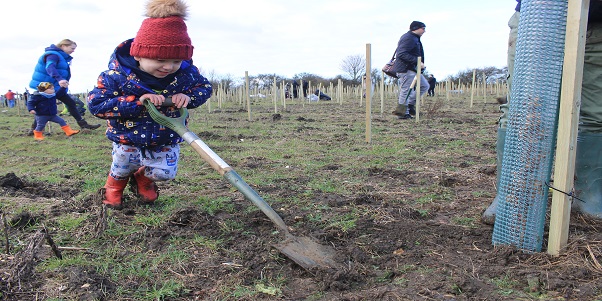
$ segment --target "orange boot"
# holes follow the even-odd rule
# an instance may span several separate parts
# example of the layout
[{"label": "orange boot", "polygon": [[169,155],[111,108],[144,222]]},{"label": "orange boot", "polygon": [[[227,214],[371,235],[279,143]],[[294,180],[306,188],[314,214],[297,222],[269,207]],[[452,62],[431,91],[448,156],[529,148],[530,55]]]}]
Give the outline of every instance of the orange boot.
[{"label": "orange boot", "polygon": [[118,180],[109,175],[106,182],[105,186],[101,189],[102,199],[102,203],[106,204],[109,207],[118,210],[122,208],[123,191],[127,185],[128,180]]},{"label": "orange boot", "polygon": [[33,131],[34,139],[39,141],[44,140],[43,132],[41,131],[34,131],[36,130]]},{"label": "orange boot", "polygon": [[62,126],[61,128],[65,133],[67,136],[71,136],[76,134],[80,132],[79,130],[74,130],[68,125],[64,125],[66,126]]},{"label": "orange boot", "polygon": [[145,166],[143,166],[130,177],[131,185],[131,191],[139,197],[140,197],[143,202],[150,203],[154,202],[158,197],[159,194],[157,185],[152,180],[148,178],[144,175],[145,171]]}]

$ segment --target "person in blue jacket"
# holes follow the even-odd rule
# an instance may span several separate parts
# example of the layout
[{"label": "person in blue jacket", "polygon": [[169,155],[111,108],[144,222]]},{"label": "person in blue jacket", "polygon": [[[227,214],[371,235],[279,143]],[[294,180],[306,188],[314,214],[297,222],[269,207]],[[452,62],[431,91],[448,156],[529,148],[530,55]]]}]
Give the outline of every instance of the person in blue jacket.
[{"label": "person in blue jacket", "polygon": [[[101,188],[102,202],[111,208],[119,209],[123,208],[123,192],[129,180],[134,191],[143,203],[152,204],[158,197],[158,188],[155,182],[175,179],[180,152],[179,145],[183,140],[176,132],[154,121],[144,105],[145,100],[151,102],[163,114],[169,117],[180,117],[179,108],[193,109],[205,103],[212,95],[212,87],[209,81],[201,75],[198,68],[192,62],[193,49],[184,20],[187,14],[187,6],[180,0],[167,1],[151,0],[147,6],[147,18],[143,22],[135,38],[127,40],[118,45],[110,59],[109,70],[102,72],[98,78],[96,86],[89,94],[87,100],[89,109],[92,114],[109,122],[106,135],[113,145],[112,156],[113,160],[104,188]],[[173,106],[161,106],[167,98],[171,98]]]},{"label": "person in blue jacket", "polygon": [[[425,70],[424,61],[424,50],[420,38],[425,32],[425,24],[419,21],[412,21],[409,27],[409,31],[402,35],[399,41],[396,49],[394,69],[399,79],[400,86],[398,104],[393,113],[401,119],[410,119],[415,112],[416,92],[411,90],[411,85],[418,72],[417,67],[418,57],[421,57],[421,70]],[[421,73],[420,80],[420,94],[424,95],[429,88],[429,84],[426,78]],[[410,94],[408,98],[407,95],[409,90]]]},{"label": "person in blue jacket", "polygon": [[[64,89],[57,89],[56,97],[59,101],[63,102],[80,127],[88,129],[96,129],[101,126],[98,124],[88,124],[83,118],[77,109],[75,101],[69,96],[68,91],[69,81],[71,77],[70,65],[73,58],[71,55],[77,47],[76,43],[69,39],[64,39],[58,43],[50,45],[39,58],[34,70],[29,86],[31,89],[36,90],[38,86],[41,82],[50,82],[55,87],[63,87]],[[30,134],[33,134],[33,130],[36,128],[36,121],[34,120]]]}]

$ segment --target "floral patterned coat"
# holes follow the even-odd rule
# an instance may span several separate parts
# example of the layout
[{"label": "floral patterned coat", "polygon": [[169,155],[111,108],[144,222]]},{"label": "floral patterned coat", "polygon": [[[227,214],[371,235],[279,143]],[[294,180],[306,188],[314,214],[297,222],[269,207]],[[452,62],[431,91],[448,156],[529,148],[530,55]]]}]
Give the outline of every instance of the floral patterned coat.
[{"label": "floral patterned coat", "polygon": [[[174,79],[161,90],[151,88],[147,85],[129,68],[121,61],[131,58],[129,51],[133,38],[120,44],[115,50],[111,57],[109,64],[109,70],[102,72],[98,78],[96,87],[89,92],[87,100],[90,112],[97,117],[108,120],[106,134],[109,140],[119,143],[136,146],[145,149],[152,149],[164,145],[172,145],[184,141],[176,132],[154,121],[140,99],[143,94],[152,93],[168,97],[180,93],[186,94],[191,99],[186,109],[193,109],[205,103],[210,97],[212,93],[212,87],[209,81],[201,75],[197,67],[193,65],[191,60],[183,62],[180,69],[174,74]],[[159,111],[169,117],[180,117],[180,111],[174,107],[160,107]]]}]

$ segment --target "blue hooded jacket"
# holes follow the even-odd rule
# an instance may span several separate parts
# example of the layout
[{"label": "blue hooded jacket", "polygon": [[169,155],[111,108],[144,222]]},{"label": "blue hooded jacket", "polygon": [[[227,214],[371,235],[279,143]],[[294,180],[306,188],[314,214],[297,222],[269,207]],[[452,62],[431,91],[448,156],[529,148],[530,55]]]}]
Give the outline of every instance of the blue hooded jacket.
[{"label": "blue hooded jacket", "polygon": [[27,107],[28,111],[35,110],[37,115],[42,116],[52,116],[57,115],[57,107],[56,100],[57,102],[56,94],[61,93],[65,93],[65,88],[59,87],[54,96],[50,97],[45,96],[36,91],[32,93],[27,102]]},{"label": "blue hooded jacket", "polygon": [[[145,149],[152,149],[165,145],[172,145],[184,141],[176,132],[159,124],[152,119],[142,101],[140,101],[140,96],[150,93],[168,97],[180,93],[186,94],[190,99],[187,109],[195,108],[205,103],[210,97],[212,93],[212,87],[209,81],[201,75],[197,67],[192,64],[192,60],[183,61],[179,70],[164,79],[159,79],[139,69],[137,63],[129,53],[133,38],[118,45],[110,59],[109,69],[101,73],[98,78],[96,87],[88,94],[88,108],[93,115],[107,120],[108,127],[106,133],[109,140],[122,144],[131,145]],[[174,107],[162,107],[157,109],[163,114],[169,117],[180,117],[180,111]]]}]

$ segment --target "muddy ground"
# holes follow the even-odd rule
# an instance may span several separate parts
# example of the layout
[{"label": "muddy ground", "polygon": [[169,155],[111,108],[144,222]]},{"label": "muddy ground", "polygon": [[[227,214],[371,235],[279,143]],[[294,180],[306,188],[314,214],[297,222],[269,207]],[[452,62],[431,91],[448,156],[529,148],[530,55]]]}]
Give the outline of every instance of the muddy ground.
[{"label": "muddy ground", "polygon": [[[337,213],[350,212],[352,207],[370,213],[359,216],[354,226],[343,231],[339,228],[320,228],[309,222],[307,210],[290,205],[274,207],[288,225],[292,225],[293,234],[311,236],[320,243],[334,248],[337,267],[305,270],[272,247],[282,239],[277,235],[261,236],[256,233],[274,233],[274,225],[260,212],[245,212],[246,201],[238,196],[235,205],[242,210],[231,213],[206,214],[193,206],[178,209],[163,225],[132,236],[131,244],[139,244],[143,250],[155,252],[167,250],[169,237],[192,237],[196,232],[208,236],[224,235],[219,221],[235,218],[254,231],[255,235],[233,232],[223,249],[213,252],[192,253],[182,270],[169,266],[164,269],[174,269],[174,276],[185,282],[186,292],[174,297],[165,296],[163,300],[600,300],[602,296],[602,266],[598,261],[602,255],[601,224],[575,213],[571,217],[569,244],[559,257],[553,257],[544,252],[531,254],[508,247],[492,247],[492,226],[481,223],[478,218],[490,201],[495,189],[495,136],[468,155],[462,155],[456,159],[457,171],[440,171],[437,164],[427,159],[407,164],[430,165],[430,169],[406,167],[402,169],[356,166],[370,180],[346,195],[327,193],[316,194],[315,202],[324,204]],[[55,217],[74,212],[93,212],[98,218],[104,210],[91,196],[75,198],[81,192],[76,186],[53,185],[8,173],[0,178],[0,196],[33,203],[53,203],[42,216],[30,215],[26,212],[12,213],[5,207],[3,219],[0,267],[3,274],[0,288],[3,300],[43,300],[53,296],[64,296],[65,300],[136,300],[116,296],[117,286],[137,286],[134,279],[113,280],[93,269],[66,267],[50,272],[40,272],[35,268],[41,261],[57,256],[50,247],[52,233],[44,232],[44,224]],[[423,204],[420,208],[395,201],[401,197],[412,198],[410,190],[400,186],[418,188],[426,177],[431,183],[453,191],[452,202]],[[223,287],[233,285],[253,285],[246,280],[277,274],[283,280],[278,292],[268,290],[249,296],[237,297],[220,293]],[[489,104],[486,108],[465,109],[452,114],[440,113],[437,117],[451,123],[470,123],[471,114],[487,114],[491,119],[491,133],[495,133],[496,104]],[[292,193],[287,187],[303,186],[308,178],[299,177],[281,185],[255,187],[260,193],[284,197]],[[136,214],[145,214],[145,207],[132,205],[113,213],[117,220],[126,223]],[[419,132],[405,131],[409,140],[420,135],[458,135],[445,132],[447,127],[430,125]],[[74,237],[102,231],[101,217],[86,223],[85,229],[74,230]],[[250,157],[235,167],[241,169],[262,168],[265,159]],[[373,123],[393,128],[404,122],[389,116],[374,117]],[[210,184],[218,196],[232,192],[225,183],[216,180]],[[298,120],[299,116],[307,119],[316,117],[298,110],[295,116],[287,116],[286,112],[274,119]],[[474,223],[464,225],[456,220],[457,215],[474,217]],[[18,253],[11,249],[7,253],[5,236],[13,247],[17,240],[21,246]],[[335,171],[341,167],[335,163],[323,167],[324,174]],[[168,195],[178,189],[162,186],[162,195]],[[485,196],[475,195],[474,190],[491,192]],[[77,251],[62,249],[65,256]],[[471,133],[465,133],[462,139],[471,139]],[[209,128],[203,135],[208,138],[212,133]],[[232,263],[233,252],[240,259]],[[94,252],[87,254],[93,261]],[[546,226],[544,250],[547,240]]]}]

